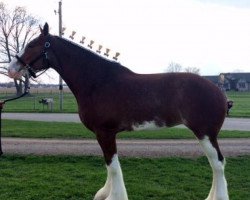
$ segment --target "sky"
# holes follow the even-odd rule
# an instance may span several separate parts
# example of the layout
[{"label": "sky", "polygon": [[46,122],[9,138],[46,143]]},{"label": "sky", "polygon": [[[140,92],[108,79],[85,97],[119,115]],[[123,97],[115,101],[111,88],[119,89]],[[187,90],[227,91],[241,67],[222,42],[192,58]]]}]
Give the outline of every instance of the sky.
[{"label": "sky", "polygon": [[[172,62],[179,63],[183,68],[190,67],[195,67],[200,69],[201,75],[217,75],[222,72],[250,72],[250,0],[133,0],[62,0],[63,26],[67,28],[63,37],[68,38],[72,31],[76,31],[74,42],[78,43],[83,35],[86,37],[87,46],[90,40],[94,40],[94,50],[100,44],[106,48],[110,48],[112,57],[117,52],[121,53],[119,58],[119,62],[133,71],[139,73],[158,73],[166,71],[168,65]],[[39,19],[42,25],[47,21],[50,26],[50,33],[58,35],[58,15],[55,15],[54,10],[58,10],[58,0],[0,0],[5,3],[11,8],[18,6],[22,6],[26,7],[27,11]],[[48,81],[55,81],[53,78]]]}]

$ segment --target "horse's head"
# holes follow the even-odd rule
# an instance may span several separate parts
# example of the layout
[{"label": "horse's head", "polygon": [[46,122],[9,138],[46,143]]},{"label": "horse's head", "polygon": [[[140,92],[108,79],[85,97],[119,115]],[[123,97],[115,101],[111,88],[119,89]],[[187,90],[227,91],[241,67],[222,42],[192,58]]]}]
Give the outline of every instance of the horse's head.
[{"label": "horse's head", "polygon": [[41,32],[41,34],[26,45],[27,46],[15,56],[12,60],[9,66],[8,71],[9,77],[17,79],[20,79],[24,74],[29,73],[30,76],[36,77],[36,72],[49,68],[50,62],[50,61],[48,57],[48,53],[50,46],[50,42],[49,27],[47,23],[46,23],[43,28],[44,29],[40,28]]}]

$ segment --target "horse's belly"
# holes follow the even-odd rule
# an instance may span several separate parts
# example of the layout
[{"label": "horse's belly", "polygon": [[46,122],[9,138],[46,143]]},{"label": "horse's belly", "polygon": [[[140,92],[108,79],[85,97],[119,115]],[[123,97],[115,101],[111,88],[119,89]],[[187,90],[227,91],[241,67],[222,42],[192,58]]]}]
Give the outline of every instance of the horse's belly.
[{"label": "horse's belly", "polygon": [[136,131],[145,130],[155,130],[166,127],[166,125],[167,124],[163,123],[160,124],[153,120],[154,121],[145,121],[142,123],[136,123],[132,125],[132,130]]}]

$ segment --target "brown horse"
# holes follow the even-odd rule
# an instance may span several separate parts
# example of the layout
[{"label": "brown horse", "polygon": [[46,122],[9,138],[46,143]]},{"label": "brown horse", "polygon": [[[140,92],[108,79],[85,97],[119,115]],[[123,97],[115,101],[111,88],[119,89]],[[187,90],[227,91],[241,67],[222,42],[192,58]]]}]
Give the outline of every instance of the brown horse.
[{"label": "brown horse", "polygon": [[9,68],[9,76],[13,78],[19,78],[25,73],[29,72],[30,75],[35,77],[36,72],[52,67],[59,73],[68,85],[75,96],[78,103],[80,119],[87,128],[94,132],[103,152],[107,167],[107,179],[104,187],[99,190],[93,199],[98,200],[127,200],[128,198],[117,154],[116,139],[116,133],[123,131],[129,131],[155,127],[170,127],[179,124],[183,124],[193,131],[207,156],[213,171],[213,180],[211,190],[206,200],[229,200],[227,186],[224,172],[225,160],[218,146],[217,137],[224,120],[227,109],[226,99],[220,90],[212,83],[197,75],[189,73],[173,73],[151,74],[144,75],[134,73],[119,63],[110,61],[88,50],[60,37],[50,35],[47,22],[41,30],[41,35],[29,43],[11,62]]}]

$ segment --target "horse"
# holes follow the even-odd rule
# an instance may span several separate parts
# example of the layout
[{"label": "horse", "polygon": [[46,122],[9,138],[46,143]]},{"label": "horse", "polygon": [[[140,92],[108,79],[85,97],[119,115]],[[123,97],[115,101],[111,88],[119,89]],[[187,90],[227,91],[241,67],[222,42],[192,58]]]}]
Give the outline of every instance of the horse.
[{"label": "horse", "polygon": [[134,72],[115,61],[112,61],[90,50],[76,44],[71,41],[49,34],[49,25],[45,23],[39,36],[27,44],[25,48],[14,57],[9,66],[8,71],[9,76],[13,78],[20,78],[25,74],[35,77],[37,72],[51,68],[55,70],[59,73],[73,93],[77,101],[80,119],[85,126],[94,133],[103,153],[107,171],[107,178],[105,184],[94,196],[94,200],[129,200],[124,182],[122,171],[118,157],[116,141],[116,134],[123,131],[133,131],[150,128],[171,127],[182,123],[194,133],[207,157],[212,169],[213,175],[212,185],[210,191],[206,200],[229,200],[226,178],[224,174],[225,160],[220,150],[217,139],[218,134],[224,121],[227,109],[227,103],[224,95],[216,85],[198,75],[187,73],[174,73],[140,74]]}]

